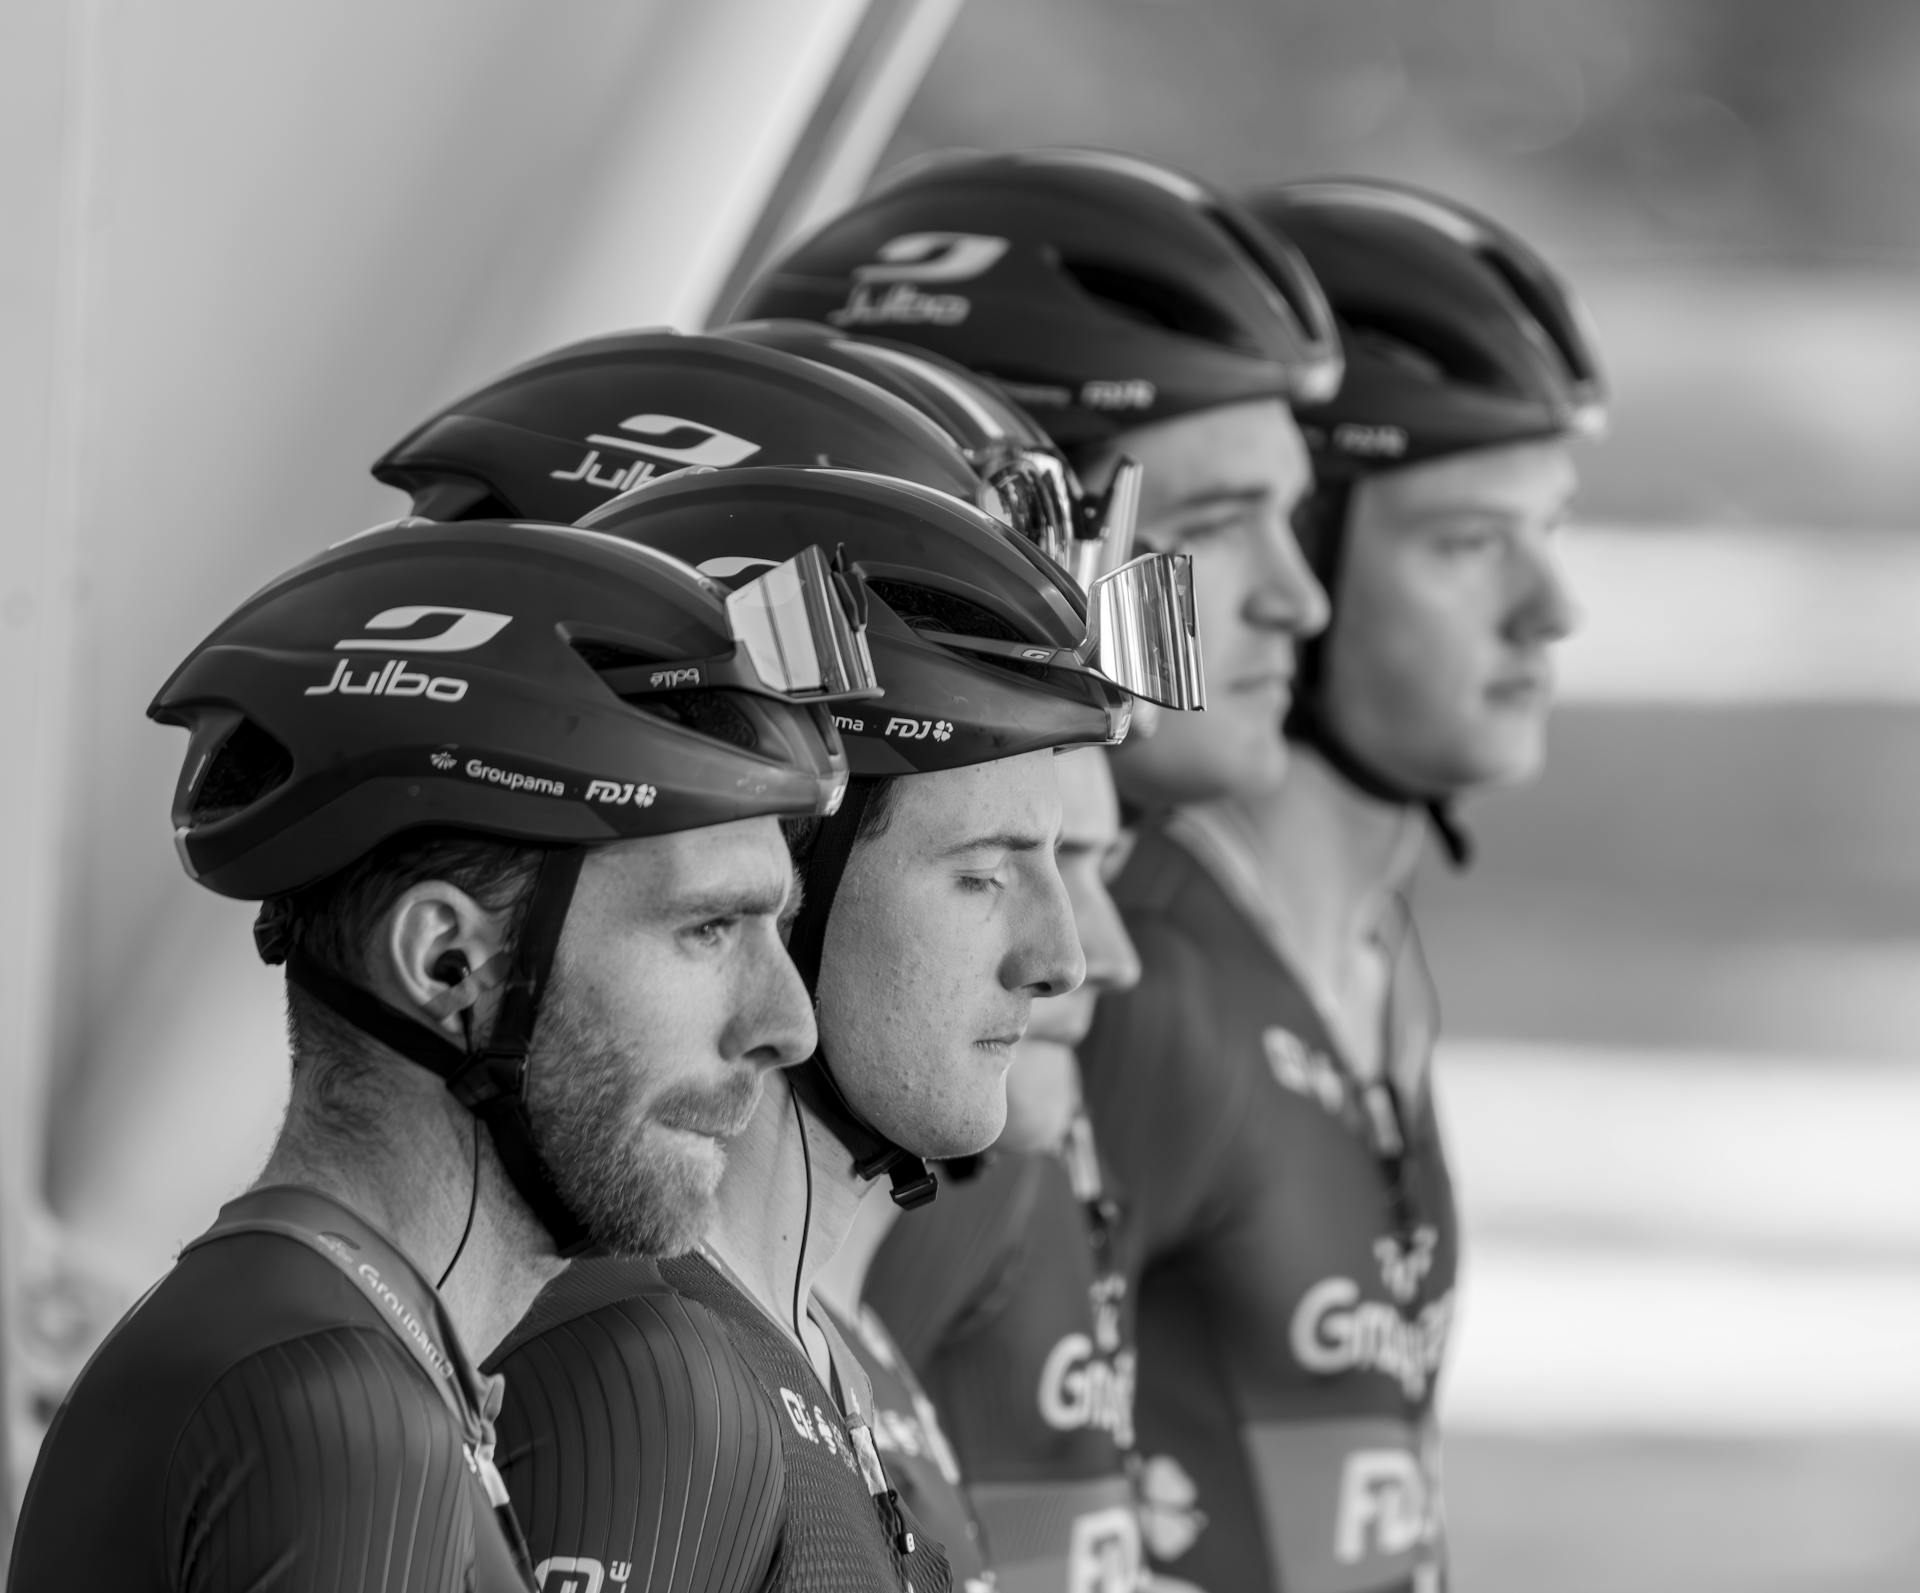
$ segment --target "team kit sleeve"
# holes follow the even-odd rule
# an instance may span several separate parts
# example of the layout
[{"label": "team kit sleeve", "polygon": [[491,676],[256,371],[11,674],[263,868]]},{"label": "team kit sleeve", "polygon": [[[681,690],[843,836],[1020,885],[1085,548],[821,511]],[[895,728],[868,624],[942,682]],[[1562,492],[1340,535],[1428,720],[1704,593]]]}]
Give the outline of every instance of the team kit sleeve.
[{"label": "team kit sleeve", "polygon": [[167,1560],[180,1593],[463,1593],[525,1586],[464,1456],[463,1435],[405,1350],[384,1330],[340,1326],[256,1351],[218,1379],[192,1413],[175,1447],[166,1480]]},{"label": "team kit sleeve", "polygon": [[543,1593],[750,1593],[764,1585],[780,1542],[784,1487],[779,1434],[767,1398],[702,1306],[661,1289],[621,1300],[548,1328],[513,1347],[498,1365],[507,1389],[499,1424],[499,1460]]}]

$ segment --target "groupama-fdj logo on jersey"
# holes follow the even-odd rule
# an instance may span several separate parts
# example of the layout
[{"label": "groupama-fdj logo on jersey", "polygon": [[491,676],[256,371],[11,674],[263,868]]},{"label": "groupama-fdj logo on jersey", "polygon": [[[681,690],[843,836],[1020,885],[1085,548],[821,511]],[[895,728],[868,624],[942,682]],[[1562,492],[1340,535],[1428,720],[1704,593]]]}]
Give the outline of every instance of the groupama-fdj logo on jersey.
[{"label": "groupama-fdj logo on jersey", "polygon": [[[401,605],[380,611],[364,624],[365,634],[336,641],[334,651],[439,654],[470,652],[490,642],[511,623],[511,615],[444,605]],[[347,659],[342,658],[327,682],[304,689],[304,695],[378,696],[455,703],[465,698],[470,682],[457,676],[432,675],[398,658],[389,658],[381,665],[356,675]]]},{"label": "groupama-fdj logo on jersey", "polygon": [[[649,413],[630,416],[618,424],[623,435],[589,433],[586,456],[572,469],[550,471],[550,478],[565,482],[577,481],[615,493],[625,492],[652,478],[691,468],[723,468],[738,465],[762,450],[759,444],[695,420],[663,414]],[[606,467],[601,466],[602,450],[615,450]]]},{"label": "groupama-fdj logo on jersey", "polygon": [[972,302],[962,294],[928,291],[928,285],[943,286],[973,280],[990,270],[1010,247],[1005,238],[967,233],[928,231],[895,236],[880,247],[875,261],[856,267],[847,304],[827,315],[835,325],[888,324],[928,324],[953,327],[967,320]]}]

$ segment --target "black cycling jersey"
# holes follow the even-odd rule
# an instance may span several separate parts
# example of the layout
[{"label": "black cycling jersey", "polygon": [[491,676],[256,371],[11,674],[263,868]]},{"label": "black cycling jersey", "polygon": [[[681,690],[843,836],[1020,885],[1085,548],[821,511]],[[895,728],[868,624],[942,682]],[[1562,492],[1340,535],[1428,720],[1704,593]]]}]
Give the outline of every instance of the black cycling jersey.
[{"label": "black cycling jersey", "polygon": [[880,1246],[866,1280],[865,1299],[884,1321],[944,1415],[1004,1593],[1129,1593],[1137,1579],[1141,1553],[1130,1468],[1136,1355],[1129,1222],[1110,1182],[1102,1177],[1083,1119],[1062,1152],[996,1153],[970,1180],[945,1180],[937,1202],[896,1222]]},{"label": "black cycling jersey", "polygon": [[515,1533],[490,1494],[490,1406],[497,1398],[468,1362],[432,1289],[391,1241],[344,1206],[309,1188],[273,1187],[242,1195],[114,1330],[68,1394],[42,1446],[17,1531],[8,1586],[15,1593],[270,1593],[524,1593],[530,1584],[516,1556]]},{"label": "black cycling jersey", "polygon": [[947,1593],[951,1582],[942,1552],[895,1501],[876,1498],[863,1468],[857,1432],[796,1345],[747,1296],[701,1255],[657,1263],[589,1259],[575,1263],[545,1292],[490,1365],[506,1374],[507,1394],[500,1419],[500,1456],[547,1593],[906,1593]]},{"label": "black cycling jersey", "polygon": [[1136,990],[1104,997],[1081,1055],[1089,1109],[1143,1226],[1138,1420],[1146,1473],[1148,1546],[1158,1564],[1214,1593],[1383,1593],[1438,1588],[1445,1564],[1433,1403],[1451,1318],[1459,1232],[1427,1074],[1437,1016],[1409,919],[1398,922],[1382,1082],[1365,1085],[1349,1067],[1262,915],[1257,882],[1237,863],[1231,836],[1188,812],[1145,831],[1115,891],[1146,971]]}]

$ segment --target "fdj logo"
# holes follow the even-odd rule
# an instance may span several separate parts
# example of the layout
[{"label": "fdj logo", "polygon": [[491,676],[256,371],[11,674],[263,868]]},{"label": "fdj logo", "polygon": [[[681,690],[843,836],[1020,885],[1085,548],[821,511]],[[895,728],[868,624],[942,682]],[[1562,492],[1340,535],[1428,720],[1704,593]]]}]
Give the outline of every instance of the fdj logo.
[{"label": "fdj logo", "polygon": [[1067,1569],[1067,1593],[1128,1593],[1140,1586],[1141,1546],[1136,1512],[1123,1506],[1089,1512],[1073,1519]]},{"label": "fdj logo", "polygon": [[650,784],[624,783],[597,779],[589,782],[585,798],[590,802],[618,805],[630,804],[641,808],[650,807],[657,798],[657,788]]},{"label": "fdj logo", "polygon": [[1428,1491],[1418,1458],[1403,1449],[1356,1450],[1347,1457],[1342,1473],[1335,1527],[1334,1559],[1341,1565],[1355,1565],[1371,1554],[1399,1557],[1416,1548],[1429,1534]]},{"label": "fdj logo", "polygon": [[936,741],[944,743],[952,736],[953,724],[944,720],[931,721],[894,716],[889,718],[884,735],[899,739],[926,739],[929,735]]},{"label": "fdj logo", "polygon": [[835,325],[878,324],[930,324],[950,327],[964,322],[971,310],[970,300],[960,294],[925,292],[927,284],[953,284],[977,278],[993,267],[1007,251],[1008,241],[1000,237],[950,232],[922,232],[897,236],[880,246],[877,261],[855,268],[848,303],[827,316]]},{"label": "fdj logo", "polygon": [[[739,464],[760,451],[760,445],[697,421],[668,415],[649,413],[631,416],[620,423],[620,430],[633,435],[589,434],[586,457],[571,470],[549,472],[553,480],[578,481],[614,492],[624,492],[661,473],[660,461],[672,467],[666,473],[689,468],[724,468]],[[601,467],[601,450],[616,450],[641,456],[630,461],[613,454],[607,467]]]}]

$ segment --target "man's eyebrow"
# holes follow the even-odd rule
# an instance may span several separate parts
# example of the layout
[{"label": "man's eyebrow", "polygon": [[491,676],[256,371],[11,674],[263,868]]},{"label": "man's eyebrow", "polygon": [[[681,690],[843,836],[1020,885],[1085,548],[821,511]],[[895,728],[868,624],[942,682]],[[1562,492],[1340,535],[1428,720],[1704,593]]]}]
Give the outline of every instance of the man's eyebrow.
[{"label": "man's eyebrow", "polygon": [[1273,495],[1270,488],[1263,486],[1251,486],[1239,488],[1227,488],[1221,487],[1202,489],[1174,500],[1165,506],[1162,512],[1169,515],[1207,509],[1232,508],[1251,510],[1261,508],[1271,501]]},{"label": "man's eyebrow", "polygon": [[944,849],[939,856],[950,857],[973,851],[988,850],[1002,850],[1019,853],[1036,851],[1048,846],[1050,838],[1030,832],[1001,831],[966,837]]},{"label": "man's eyebrow", "polygon": [[772,916],[780,913],[788,897],[784,881],[779,885],[763,882],[709,890],[692,890],[685,894],[671,897],[663,904],[667,915],[675,919],[703,921],[718,918]]}]

